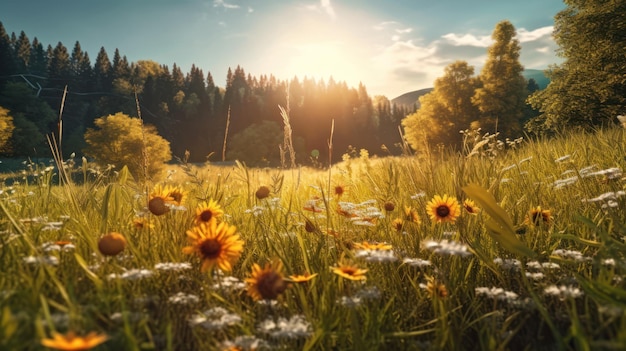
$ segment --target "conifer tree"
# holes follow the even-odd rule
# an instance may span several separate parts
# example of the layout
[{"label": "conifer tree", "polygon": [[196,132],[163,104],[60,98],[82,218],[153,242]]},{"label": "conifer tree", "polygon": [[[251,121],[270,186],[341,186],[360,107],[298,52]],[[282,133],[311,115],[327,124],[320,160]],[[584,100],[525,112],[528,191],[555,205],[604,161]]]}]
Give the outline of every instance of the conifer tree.
[{"label": "conifer tree", "polygon": [[521,124],[526,96],[526,81],[522,74],[524,68],[519,61],[520,49],[519,41],[515,38],[516,34],[514,26],[510,22],[505,20],[498,23],[492,34],[492,38],[495,42],[489,47],[487,60],[479,75],[482,85],[476,92],[472,101],[481,111],[480,126],[484,131],[493,133],[497,131],[508,137],[518,136],[521,131]]},{"label": "conifer tree", "polygon": [[17,59],[17,68],[21,73],[25,73],[29,71],[31,51],[31,45],[30,41],[26,35],[24,31],[21,31],[16,43],[15,51],[15,55]]}]

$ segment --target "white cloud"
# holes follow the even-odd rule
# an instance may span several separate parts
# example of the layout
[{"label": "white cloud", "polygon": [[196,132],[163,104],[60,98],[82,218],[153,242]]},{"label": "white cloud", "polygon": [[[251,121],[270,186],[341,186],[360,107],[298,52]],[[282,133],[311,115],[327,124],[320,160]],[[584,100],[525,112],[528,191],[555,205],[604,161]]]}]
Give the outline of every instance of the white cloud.
[{"label": "white cloud", "polygon": [[[394,35],[387,45],[379,48],[378,52],[374,54],[371,63],[374,69],[370,70],[376,75],[368,79],[368,89],[376,93],[380,91],[392,98],[409,91],[433,86],[434,80],[443,75],[445,67],[457,60],[462,60],[474,67],[477,74],[487,59],[487,49],[493,42],[490,35],[478,35],[466,33],[448,33],[435,40],[425,42],[415,34],[411,35],[413,39],[403,39],[398,35]],[[521,49],[520,56],[520,61],[525,68],[544,69],[549,65],[560,62],[555,53],[557,46],[552,37],[552,27],[544,27],[529,31],[521,28],[517,34]],[[397,24],[387,23],[376,25],[382,29]]]},{"label": "white cloud", "polygon": [[409,28],[401,29],[396,29],[396,32],[400,34],[404,34],[409,33],[413,31],[413,28],[407,27]]},{"label": "white cloud", "polygon": [[235,4],[227,3],[223,0],[214,0],[213,2],[213,6],[216,7],[222,7],[226,9],[239,9],[240,7],[240,6]]},{"label": "white cloud", "polygon": [[398,24],[398,22],[392,21],[383,21],[385,22],[381,22],[373,26],[374,29],[378,31],[379,31],[383,30],[389,26],[393,25]]},{"label": "white cloud", "polygon": [[524,28],[520,28],[517,32],[517,36],[518,40],[522,43],[536,40],[547,37],[551,38],[553,31],[553,26],[542,27],[534,30],[533,31],[529,31]]},{"label": "white cloud", "polygon": [[331,4],[331,1],[329,0],[321,0],[321,6],[330,17],[334,19],[336,18],[336,15],[334,9]]},{"label": "white cloud", "polygon": [[470,46],[483,47],[485,48],[491,45],[492,41],[491,37],[486,35],[484,36],[478,36],[470,34],[466,34],[460,35],[453,33],[449,33],[442,36],[442,38],[449,42],[451,44],[455,46]]}]

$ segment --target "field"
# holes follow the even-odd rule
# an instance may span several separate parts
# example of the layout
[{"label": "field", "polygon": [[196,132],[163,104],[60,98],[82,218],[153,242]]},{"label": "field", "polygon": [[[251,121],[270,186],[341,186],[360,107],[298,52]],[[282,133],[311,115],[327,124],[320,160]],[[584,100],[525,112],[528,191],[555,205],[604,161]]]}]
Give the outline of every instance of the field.
[{"label": "field", "polygon": [[226,166],[180,164],[171,167],[165,180],[138,184],[125,169],[111,169],[78,159],[65,160],[60,168],[53,162],[24,164],[22,172],[7,174],[0,190],[0,350],[42,350],[71,342],[86,349],[105,350],[613,350],[626,348],[626,190],[626,130],[614,128],[590,133],[572,132],[547,140],[498,141],[494,135],[467,135],[467,147],[461,155],[435,149],[428,155],[370,159],[366,151],[343,156],[343,161],[329,168],[253,169],[241,164]]}]

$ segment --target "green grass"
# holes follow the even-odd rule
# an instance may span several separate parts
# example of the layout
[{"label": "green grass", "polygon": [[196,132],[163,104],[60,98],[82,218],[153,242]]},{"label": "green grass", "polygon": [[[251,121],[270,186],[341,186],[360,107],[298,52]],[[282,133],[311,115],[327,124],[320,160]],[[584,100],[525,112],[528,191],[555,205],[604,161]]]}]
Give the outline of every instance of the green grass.
[{"label": "green grass", "polygon": [[[24,172],[10,174],[17,183],[0,187],[0,350],[44,350],[39,341],[50,336],[52,331],[99,332],[110,338],[96,350],[221,350],[237,344],[241,349],[320,350],[616,350],[626,346],[626,214],[625,175],[626,135],[623,128],[589,133],[572,132],[550,140],[512,141],[506,150],[493,137],[469,157],[473,142],[463,155],[437,150],[427,157],[410,156],[379,159],[353,155],[328,170],[302,168],[286,170],[248,168],[240,164],[230,167],[180,165],[172,168],[167,180],[157,183],[182,187],[187,193],[182,206],[158,217],[145,210],[153,185],[135,183],[125,170],[103,170],[80,160],[67,166],[74,180],[60,185],[58,174],[45,163],[24,165]],[[193,227],[196,205],[208,199],[216,200],[225,212],[223,220],[236,227],[246,246],[231,273],[201,272],[199,258],[181,253],[188,244],[185,232]],[[292,284],[272,305],[255,302],[247,295],[245,282],[255,262],[262,266],[274,259],[282,260],[286,274],[318,273],[308,284]],[[426,214],[427,204],[435,195],[449,194],[461,202],[470,195],[483,210],[474,216],[463,210],[455,223],[434,223]],[[129,242],[125,250],[116,257],[102,257],[97,248],[99,236],[110,231],[121,232]],[[367,270],[365,282],[346,280],[331,272],[341,261]],[[549,211],[550,223],[524,223],[530,211],[538,206]],[[354,245],[365,242],[390,244],[392,253],[364,252]],[[51,242],[69,240],[74,247],[47,251]],[[447,296],[432,295],[428,283],[446,286]],[[132,226],[132,219],[144,214],[149,224],[141,230]],[[269,186],[272,195],[260,200],[254,196],[259,186]],[[169,271],[154,265],[168,262],[192,265]],[[405,207],[416,209],[420,223],[406,221]],[[454,249],[446,251],[446,241],[461,244],[469,254]],[[205,325],[189,322],[204,311]],[[338,206],[360,217],[345,217],[337,211]],[[341,197],[334,194],[336,185],[347,189]],[[305,210],[314,202],[320,213]],[[393,220],[405,219],[399,231]]]}]

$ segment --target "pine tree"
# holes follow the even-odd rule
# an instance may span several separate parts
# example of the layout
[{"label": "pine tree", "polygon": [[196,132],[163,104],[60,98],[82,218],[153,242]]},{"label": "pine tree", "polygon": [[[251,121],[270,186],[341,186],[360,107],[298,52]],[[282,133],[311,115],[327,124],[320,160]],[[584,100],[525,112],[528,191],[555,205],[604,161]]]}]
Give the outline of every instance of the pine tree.
[{"label": "pine tree", "polygon": [[36,37],[32,40],[30,59],[30,72],[36,75],[41,76],[45,76],[47,72],[47,57],[42,45]]},{"label": "pine tree", "polygon": [[51,82],[51,86],[59,88],[62,88],[69,83],[72,78],[71,71],[70,55],[69,54],[66,47],[59,41],[57,45],[52,51],[48,66],[48,76]]},{"label": "pine tree", "polygon": [[541,114],[528,126],[530,130],[535,131],[548,129],[555,130],[573,126],[588,128],[616,122],[615,116],[624,113],[626,106],[626,57],[624,53],[626,46],[626,1],[586,0],[565,0],[566,8],[555,16],[554,38],[559,46],[558,54],[566,60],[558,66],[552,66],[547,73],[550,83],[547,88],[534,94],[529,100],[534,107],[540,110]]},{"label": "pine tree", "polygon": [[484,130],[492,133],[497,131],[508,137],[515,137],[521,133],[521,122],[527,94],[526,89],[526,81],[522,74],[524,68],[519,61],[520,49],[519,41],[515,38],[516,34],[514,26],[510,22],[505,20],[498,23],[491,37],[496,42],[489,47],[487,60],[479,76],[483,86],[476,91],[473,100],[474,104],[481,110],[480,127]]},{"label": "pine tree", "polygon": [[94,70],[95,86],[95,91],[108,91],[111,89],[112,73],[112,66],[107,53],[104,47],[101,47],[96,59],[93,69]]},{"label": "pine tree", "polygon": [[26,35],[24,31],[21,31],[20,35],[17,40],[15,50],[15,55],[17,59],[17,68],[21,73],[25,73],[29,71],[31,55],[31,45],[30,41]]},{"label": "pine tree", "polygon": [[1,21],[0,24],[0,86],[7,78],[2,78],[17,73],[15,66],[15,59],[13,54],[13,50],[10,38],[5,29]]}]

